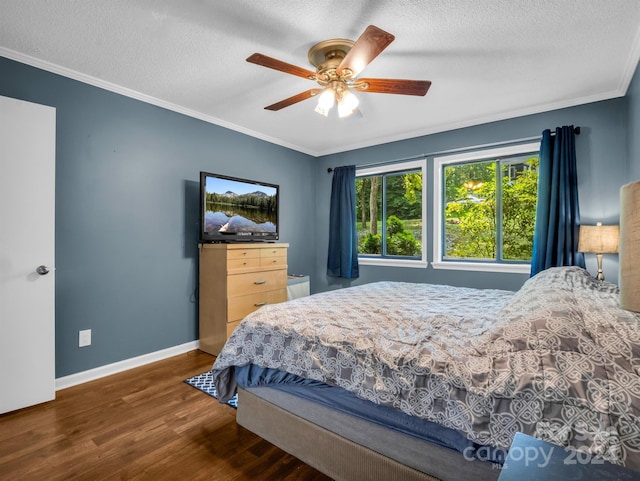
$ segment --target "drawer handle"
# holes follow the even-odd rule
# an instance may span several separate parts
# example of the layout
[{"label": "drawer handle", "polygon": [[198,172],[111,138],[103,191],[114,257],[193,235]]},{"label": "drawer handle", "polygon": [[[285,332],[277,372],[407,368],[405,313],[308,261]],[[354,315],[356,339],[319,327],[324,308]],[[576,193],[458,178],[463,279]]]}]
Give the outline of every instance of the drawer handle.
[{"label": "drawer handle", "polygon": [[261,302],[259,303],[255,303],[254,306],[259,307],[263,306],[267,304],[267,302]]},{"label": "drawer handle", "polygon": [[255,285],[259,285],[266,284],[267,281],[266,280],[263,280],[259,281],[255,281],[254,283]]}]

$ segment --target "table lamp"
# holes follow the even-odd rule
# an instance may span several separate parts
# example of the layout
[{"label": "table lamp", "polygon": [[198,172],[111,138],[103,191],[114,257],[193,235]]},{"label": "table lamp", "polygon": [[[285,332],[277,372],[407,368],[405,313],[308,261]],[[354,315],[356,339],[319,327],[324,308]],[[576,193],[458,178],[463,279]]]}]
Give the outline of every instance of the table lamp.
[{"label": "table lamp", "polygon": [[618,252],[619,230],[619,225],[608,225],[604,226],[599,222],[594,226],[588,226],[584,225],[580,226],[579,237],[578,251],[585,253],[595,253],[597,258],[597,264],[598,270],[596,278],[601,281],[605,279],[602,268],[602,254]]}]

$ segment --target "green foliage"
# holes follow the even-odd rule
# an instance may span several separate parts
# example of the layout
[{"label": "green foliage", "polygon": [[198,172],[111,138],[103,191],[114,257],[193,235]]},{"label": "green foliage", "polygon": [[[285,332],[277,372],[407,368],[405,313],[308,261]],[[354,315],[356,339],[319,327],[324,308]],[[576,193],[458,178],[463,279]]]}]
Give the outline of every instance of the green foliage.
[{"label": "green foliage", "polygon": [[381,254],[381,235],[379,234],[373,235],[369,233],[364,237],[361,248],[359,248],[359,252],[369,254]]},{"label": "green foliage", "polygon": [[[416,234],[420,236],[422,224],[422,175],[419,171],[399,174],[394,173],[375,177],[361,177],[356,179],[356,216],[359,226],[359,253],[368,254],[382,254],[382,238],[377,232],[386,213],[386,236],[385,240],[386,248],[384,255],[417,256],[421,255],[421,246],[420,239],[416,239]],[[405,230],[405,223],[400,219],[410,219],[406,222],[411,227]],[[385,212],[383,212],[382,205],[383,193],[385,201]],[[381,192],[383,184],[385,192]],[[373,210],[371,203],[375,202]],[[374,212],[376,218],[372,219]]]},{"label": "green foliage", "polygon": [[[421,177],[421,173],[411,173],[407,174],[396,174],[386,176],[386,199],[387,217],[394,215],[402,219],[410,219],[421,218],[422,198]],[[417,184],[421,187],[416,188]]]},{"label": "green foliage", "polygon": [[206,200],[207,204],[212,204],[218,206],[223,206],[236,207],[246,209],[255,209],[267,212],[273,212],[277,209],[276,196],[261,195],[253,193],[234,196],[228,196],[223,194],[211,193],[206,193]]},{"label": "green foliage", "polygon": [[537,171],[538,159],[534,158],[527,161],[532,168],[519,173],[514,181],[510,180],[508,176],[504,175],[503,180],[503,254],[504,259],[513,260],[530,260],[532,256],[533,237],[535,225],[535,218],[537,198],[537,185],[538,175]]},{"label": "green foliage", "polygon": [[405,191],[404,198],[408,201],[411,206],[420,200],[422,191],[422,173],[410,173],[402,176],[403,183]]},{"label": "green foliage", "polygon": [[475,185],[484,185],[495,182],[495,162],[476,162],[467,164],[450,166],[445,169],[445,178],[446,196],[445,201],[448,203],[456,201],[460,199],[464,199],[470,190],[476,190],[465,187],[466,182],[470,182]]},{"label": "green foliage", "polygon": [[[537,195],[538,157],[532,157],[525,161],[507,162],[501,163],[494,160],[447,166],[444,170],[445,196],[445,257],[464,259],[496,259],[501,249],[503,260],[531,260]],[[422,189],[422,176],[420,172],[384,175],[384,185],[381,176],[376,177],[381,188],[374,188],[375,196],[371,197],[372,177],[356,178],[357,216],[359,227],[359,252],[366,254],[381,254],[381,237],[378,231],[386,214],[386,255],[417,256],[421,255]],[[382,210],[383,184],[386,211]],[[375,208],[371,209],[371,202],[375,202]],[[374,212],[376,219],[370,219]],[[501,231],[501,238],[496,234]]]},{"label": "green foliage", "polygon": [[[387,219],[386,226],[386,255],[409,256],[419,256],[421,253],[421,244],[410,230],[406,230],[402,221],[397,216],[391,216]],[[380,234],[373,235],[369,233],[360,238],[359,252],[365,254],[381,254],[382,247]]]},{"label": "green foliage", "polygon": [[[402,219],[420,219],[422,215],[422,173],[410,173],[408,174],[386,175],[386,203],[387,215],[395,215]],[[356,181],[356,216],[357,220],[367,219],[371,222],[369,217],[370,207],[371,177],[358,177]],[[375,202],[377,206],[377,221],[382,220],[382,189],[379,187]]]},{"label": "green foliage", "polygon": [[501,179],[502,215],[498,220],[496,180],[496,162],[486,162],[449,167],[445,169],[447,186],[445,216],[446,220],[445,235],[445,256],[458,258],[497,259],[497,222],[501,222],[502,232],[502,255],[505,260],[531,260],[537,193],[537,175],[538,157],[529,159],[517,168],[515,175],[509,175],[509,164],[502,165]]},{"label": "green foliage", "polygon": [[386,224],[387,229],[386,234],[386,244],[387,255],[415,256],[420,255],[421,245],[415,238],[414,234],[410,230],[405,230],[403,222],[397,217],[393,215],[388,217]]},{"label": "green foliage", "polygon": [[405,230],[403,230],[391,236],[387,235],[387,255],[416,256],[420,255],[420,243],[415,238],[412,232]]},{"label": "green foliage", "polygon": [[404,226],[402,221],[395,215],[390,215],[386,221],[387,233],[388,236],[392,236],[404,231]]}]

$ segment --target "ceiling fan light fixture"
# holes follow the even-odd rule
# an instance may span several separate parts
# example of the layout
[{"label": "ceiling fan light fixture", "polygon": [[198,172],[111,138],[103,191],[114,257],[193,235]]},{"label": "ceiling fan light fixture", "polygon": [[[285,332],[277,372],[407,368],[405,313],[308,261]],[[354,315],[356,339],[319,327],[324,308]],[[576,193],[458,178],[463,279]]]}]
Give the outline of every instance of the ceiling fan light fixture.
[{"label": "ceiling fan light fixture", "polygon": [[314,111],[326,117],[331,109],[335,103],[335,94],[334,90],[330,88],[326,88],[320,95],[318,99],[318,103]]},{"label": "ceiling fan light fixture", "polygon": [[346,118],[353,114],[356,110],[358,108],[359,102],[358,98],[347,88],[342,94],[338,102],[338,116],[341,118]]},{"label": "ceiling fan light fixture", "polygon": [[394,39],[393,35],[373,25],[369,25],[356,41],[337,38],[320,42],[310,48],[308,54],[309,61],[315,68],[315,72],[259,53],[254,53],[246,59],[248,62],[317,82],[320,88],[310,89],[265,107],[266,110],[277,111],[320,94],[315,111],[326,117],[331,109],[337,102],[339,118],[348,118],[353,119],[362,117],[362,113],[358,110],[359,101],[348,88],[350,87],[361,92],[424,96],[431,86],[431,81],[387,78],[372,78],[360,79],[359,75],[363,69],[383,51]]}]

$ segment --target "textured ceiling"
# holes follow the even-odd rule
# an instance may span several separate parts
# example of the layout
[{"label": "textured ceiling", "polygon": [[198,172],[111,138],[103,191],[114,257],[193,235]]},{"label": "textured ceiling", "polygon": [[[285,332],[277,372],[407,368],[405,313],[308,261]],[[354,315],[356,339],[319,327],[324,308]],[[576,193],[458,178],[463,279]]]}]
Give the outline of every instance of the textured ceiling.
[{"label": "textured ceiling", "polygon": [[[640,0],[401,0],[385,1],[215,0],[0,0],[0,55],[11,58],[140,99],[315,156],[625,95],[640,55]],[[429,80],[434,83],[425,97],[359,93],[362,119],[344,121],[331,114],[327,119],[314,112],[315,100],[307,100],[277,112],[267,111],[264,107],[315,86],[314,82],[245,62],[247,57],[256,51],[313,71],[307,60],[308,49],[317,42],[336,37],[355,40],[370,23],[395,35],[396,40],[362,72],[361,76]]]}]

